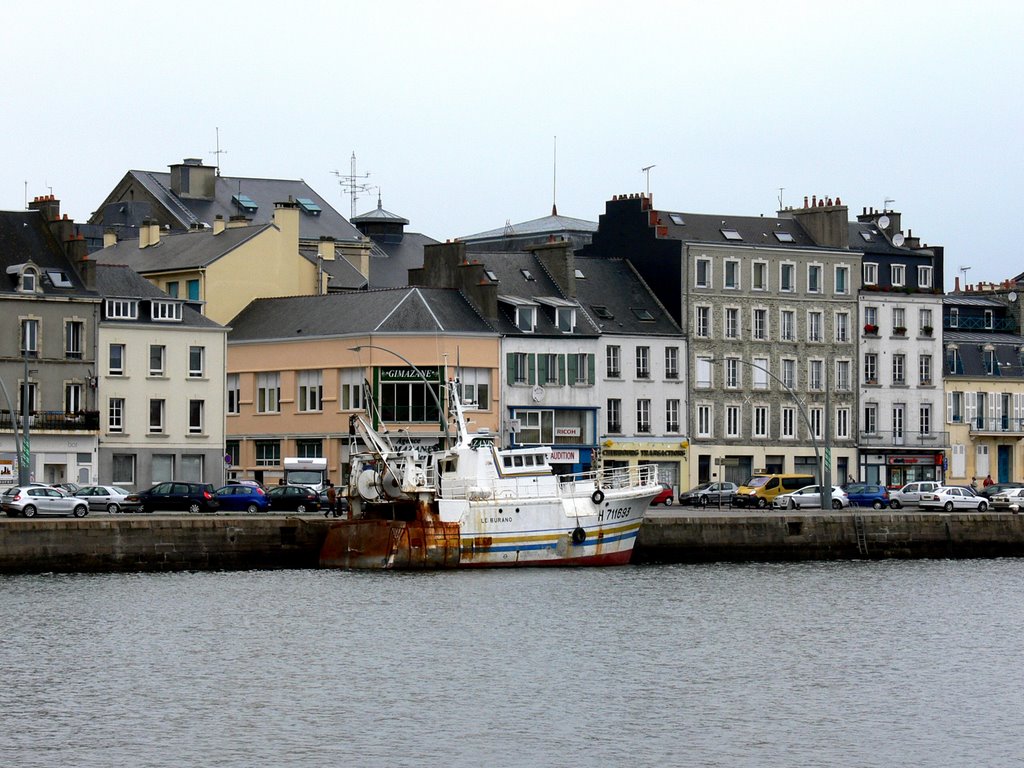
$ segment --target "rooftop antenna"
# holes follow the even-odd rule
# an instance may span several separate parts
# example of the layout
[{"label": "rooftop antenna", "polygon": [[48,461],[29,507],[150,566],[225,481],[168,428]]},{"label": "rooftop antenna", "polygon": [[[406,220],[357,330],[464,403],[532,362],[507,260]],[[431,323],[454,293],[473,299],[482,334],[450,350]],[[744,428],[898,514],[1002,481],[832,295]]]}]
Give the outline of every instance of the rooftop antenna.
[{"label": "rooftop antenna", "polygon": [[333,171],[334,175],[338,176],[340,185],[344,193],[348,193],[350,197],[351,218],[356,216],[356,202],[360,192],[367,193],[373,189],[372,185],[363,183],[359,180],[371,177],[369,171],[362,175],[358,175],[356,171],[356,156],[353,150],[350,161],[350,171],[347,175],[337,170]]},{"label": "rooftop antenna", "polygon": [[24,201],[25,209],[27,210],[29,206],[28,206],[27,179],[24,182]]},{"label": "rooftop antenna", "polygon": [[553,137],[553,193],[552,216],[557,216],[557,207],[556,203],[557,193],[557,135]]},{"label": "rooftop antenna", "polygon": [[889,198],[885,198],[883,202],[883,210],[885,211],[890,210],[889,204],[896,202],[895,199]]},{"label": "rooftop antenna", "polygon": [[220,149],[219,140],[219,127],[215,127],[216,135],[216,150],[210,153],[215,156],[215,173],[218,178],[221,174],[220,161],[220,155],[228,153],[226,152],[228,151]]},{"label": "rooftop antenna", "polygon": [[779,193],[778,198],[778,209],[780,212],[784,210],[783,205],[783,195],[784,187],[779,187],[778,190]]},{"label": "rooftop antenna", "polygon": [[641,168],[641,172],[645,174],[646,180],[646,192],[648,197],[650,197],[650,185],[649,181],[650,175],[650,170],[656,166],[653,164],[648,166]]},{"label": "rooftop antenna", "polygon": [[971,268],[971,266],[962,266],[958,268],[962,275],[962,280],[964,289],[966,289],[967,284],[966,279],[966,274]]}]

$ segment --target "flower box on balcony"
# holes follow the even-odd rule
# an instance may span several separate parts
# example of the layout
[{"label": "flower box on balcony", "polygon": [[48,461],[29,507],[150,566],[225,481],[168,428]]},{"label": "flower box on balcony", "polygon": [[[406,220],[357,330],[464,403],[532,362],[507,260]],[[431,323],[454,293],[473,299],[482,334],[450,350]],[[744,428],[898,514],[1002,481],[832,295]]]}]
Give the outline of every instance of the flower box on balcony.
[{"label": "flower box on balcony", "polygon": [[906,327],[894,327],[893,330],[894,335],[901,336],[906,336]]},{"label": "flower box on balcony", "polygon": [[870,335],[877,335],[878,331],[878,326],[873,324],[864,324],[864,333]]},{"label": "flower box on balcony", "polygon": [[866,379],[865,381],[865,385],[873,386],[878,384],[876,379]]},{"label": "flower box on balcony", "polygon": [[933,333],[933,326],[923,326],[921,329],[922,334],[926,336],[931,336]]}]

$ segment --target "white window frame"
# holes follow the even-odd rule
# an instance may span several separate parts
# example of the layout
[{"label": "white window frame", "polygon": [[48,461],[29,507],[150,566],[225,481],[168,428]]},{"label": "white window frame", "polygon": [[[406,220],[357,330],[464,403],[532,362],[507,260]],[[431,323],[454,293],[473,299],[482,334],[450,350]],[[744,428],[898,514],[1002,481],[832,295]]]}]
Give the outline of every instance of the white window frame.
[{"label": "white window frame", "polygon": [[[699,288],[711,288],[713,285],[713,264],[712,259],[702,256],[695,259],[694,287]],[[701,266],[705,266],[705,279],[702,283],[700,279]]]},{"label": "white window frame", "polygon": [[742,406],[734,404],[729,404],[725,406],[725,436],[728,438],[737,438],[741,437],[742,427]]},{"label": "white window frame", "polygon": [[[151,377],[161,377],[165,376],[166,368],[166,346],[161,344],[151,344],[149,347],[149,371],[148,375]],[[154,368],[154,351],[159,351],[159,365]]]},{"label": "white window frame", "polygon": [[[796,270],[797,264],[794,262],[781,262],[779,266],[779,293],[795,293],[797,289],[796,280]],[[788,273],[790,277],[789,283],[789,287],[786,287],[785,277]]]},{"label": "white window frame", "polygon": [[227,409],[226,413],[229,415],[236,415],[240,414],[240,375],[236,373],[226,375],[226,384],[227,400],[226,405]]},{"label": "white window frame", "polygon": [[204,434],[205,424],[204,426],[205,405],[205,401],[201,399],[190,399],[188,405],[188,433],[194,435]]},{"label": "white window frame", "polygon": [[320,368],[313,370],[301,370],[296,373],[297,403],[297,411],[303,413],[323,412],[323,372]]},{"label": "white window frame", "polygon": [[[768,261],[758,260],[754,260],[751,266],[751,291],[768,291],[770,288],[770,270]],[[759,270],[763,279],[763,284],[759,286],[757,278]]]},{"label": "white window frame", "polygon": [[126,299],[108,298],[105,301],[105,315],[106,319],[113,319],[136,320],[138,317],[138,301]]},{"label": "white window frame", "polygon": [[875,262],[863,262],[863,281],[864,285],[878,285],[878,264]]},{"label": "white window frame", "polygon": [[752,339],[756,340],[765,341],[769,340],[769,333],[768,329],[769,317],[769,309],[762,307],[753,307],[751,318],[752,322],[751,329]]},{"label": "white window frame", "polygon": [[606,347],[606,376],[609,378],[621,378],[621,348],[617,345],[610,345]]},{"label": "white window frame", "polygon": [[[824,293],[824,287],[823,283],[824,275],[824,269],[822,264],[818,263],[811,263],[807,265],[806,279],[807,277],[807,294],[820,294]],[[815,278],[812,278],[812,275],[816,275],[817,286],[814,285]]]},{"label": "white window frame", "polygon": [[113,434],[120,434],[124,433],[125,398],[116,397],[108,398],[107,419],[107,432]]},{"label": "white window frame", "polygon": [[678,399],[666,399],[666,432],[676,434],[681,431],[680,412],[681,414],[681,401]]},{"label": "white window frame", "polygon": [[[851,270],[849,265],[846,264],[834,265],[834,288],[833,293],[837,295],[847,295],[851,294],[850,279]],[[840,274],[844,275],[841,282]],[[845,284],[840,288],[840,282]]]},{"label": "white window frame", "polygon": [[893,287],[904,287],[906,284],[906,268],[904,264],[892,264],[890,267],[890,282]]},{"label": "white window frame", "polygon": [[701,338],[710,338],[711,334],[712,314],[711,307],[704,305],[695,305],[695,336]]},{"label": "white window frame", "polygon": [[[126,359],[127,351],[125,343],[110,343],[108,347],[107,361],[108,367],[108,376],[114,376],[121,377],[125,376],[126,366]],[[114,349],[120,350],[120,366],[116,368],[113,364]]]},{"label": "white window frame", "polygon": [[741,338],[741,311],[739,307],[725,307],[723,314],[723,337],[726,339],[736,340]]},{"label": "white window frame", "polygon": [[918,287],[924,289],[931,289],[933,286],[933,267],[926,265],[919,265],[917,269]]},{"label": "white window frame", "polygon": [[[741,261],[737,259],[725,259],[723,263],[723,290],[741,290]],[[730,267],[732,270],[732,285],[729,281]]]},{"label": "white window frame", "polygon": [[280,372],[263,372],[256,374],[256,414],[280,413]]},{"label": "white window frame", "polygon": [[711,357],[703,356],[697,356],[695,359],[695,388],[703,389],[712,388],[714,384],[714,367]]},{"label": "white window frame", "polygon": [[709,403],[700,403],[696,405],[695,413],[697,422],[696,429],[697,436],[703,438],[709,438],[713,437],[713,405]]},{"label": "white window frame", "polygon": [[850,313],[844,311],[834,312],[834,323],[835,339],[837,343],[850,343]]},{"label": "white window frame", "polygon": [[763,404],[756,404],[753,406],[752,431],[752,437],[759,439],[767,439],[770,434],[770,406]]},{"label": "white window frame", "polygon": [[670,346],[665,348],[665,375],[666,379],[679,379],[679,347]]},{"label": "white window frame", "polygon": [[188,378],[201,378],[205,377],[206,347],[197,345],[190,345],[188,351]]},{"label": "white window frame", "polygon": [[148,419],[148,430],[149,434],[164,434],[166,426],[166,400],[159,398],[153,398],[149,400]]}]

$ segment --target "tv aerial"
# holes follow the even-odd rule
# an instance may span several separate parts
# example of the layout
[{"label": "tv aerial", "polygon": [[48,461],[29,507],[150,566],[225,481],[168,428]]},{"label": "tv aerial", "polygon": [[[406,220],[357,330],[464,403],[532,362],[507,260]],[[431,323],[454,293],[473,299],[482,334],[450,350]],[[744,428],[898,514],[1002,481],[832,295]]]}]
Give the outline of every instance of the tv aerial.
[{"label": "tv aerial", "polygon": [[356,156],[353,150],[350,161],[350,170],[347,175],[335,169],[332,173],[339,178],[339,184],[343,190],[343,194],[346,193],[350,196],[350,218],[356,217],[356,202],[360,193],[368,193],[375,189],[373,185],[361,182],[364,179],[368,179],[370,175],[369,171],[361,175],[357,174]]}]

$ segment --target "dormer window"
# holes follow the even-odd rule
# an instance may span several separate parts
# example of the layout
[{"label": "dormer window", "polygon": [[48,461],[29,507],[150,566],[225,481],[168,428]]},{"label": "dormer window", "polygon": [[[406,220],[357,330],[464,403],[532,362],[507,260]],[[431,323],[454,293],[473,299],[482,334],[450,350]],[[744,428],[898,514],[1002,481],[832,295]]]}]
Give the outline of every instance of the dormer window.
[{"label": "dormer window", "polygon": [[27,269],[21,276],[20,292],[35,293],[37,285],[37,278],[36,274],[33,270]]},{"label": "dormer window", "polygon": [[247,213],[256,213],[258,206],[255,201],[248,196],[243,194],[237,194],[232,197],[232,202],[241,210]]},{"label": "dormer window", "polygon": [[558,329],[564,333],[571,333],[575,330],[576,322],[576,314],[574,308],[566,307],[558,307],[556,310],[556,322]]},{"label": "dormer window", "polygon": [[134,320],[138,318],[138,301],[127,299],[106,299],[105,304],[105,315],[106,319],[119,319]]},{"label": "dormer window", "polygon": [[311,198],[299,197],[296,200],[303,212],[312,216],[319,216],[322,211],[321,207],[315,203]]},{"label": "dormer window", "polygon": [[37,293],[39,290],[39,274],[36,268],[29,264],[18,264],[7,267],[7,275],[17,275],[18,286],[16,291],[24,293]]},{"label": "dormer window", "polygon": [[531,272],[527,269],[520,269],[521,273],[525,280],[530,281],[535,281],[535,279]]},{"label": "dormer window", "polygon": [[179,322],[182,320],[182,304],[178,302],[153,300],[151,304],[151,316],[154,321]]},{"label": "dormer window", "polygon": [[517,306],[515,313],[515,323],[517,328],[526,333],[533,333],[536,327],[536,306]]}]

